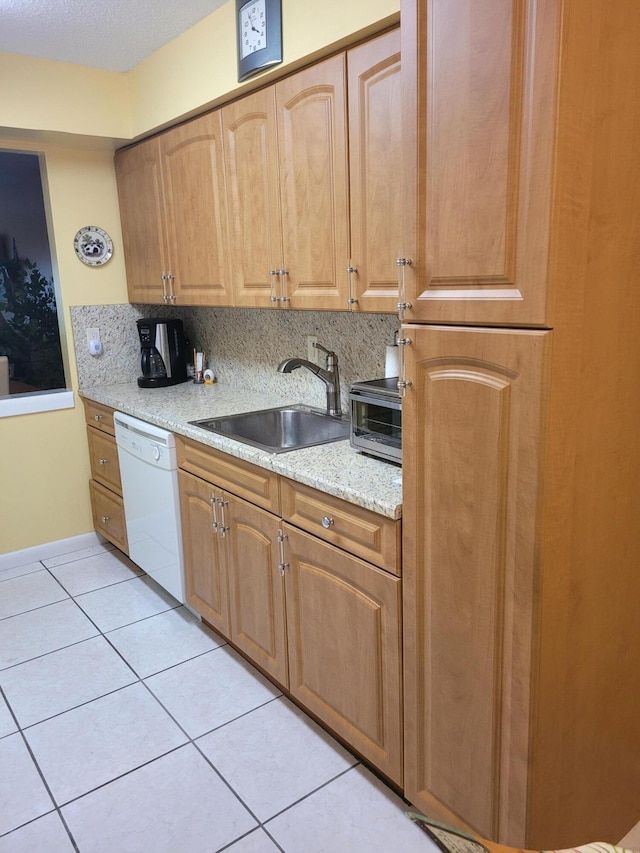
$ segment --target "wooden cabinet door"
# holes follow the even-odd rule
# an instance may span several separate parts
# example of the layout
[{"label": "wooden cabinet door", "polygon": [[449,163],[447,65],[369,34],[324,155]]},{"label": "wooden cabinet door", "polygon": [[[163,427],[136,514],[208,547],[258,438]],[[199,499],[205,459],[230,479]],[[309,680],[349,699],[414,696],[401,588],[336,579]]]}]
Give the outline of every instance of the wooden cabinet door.
[{"label": "wooden cabinet door", "polygon": [[401,615],[401,580],[284,523],[286,535],[285,554],[289,566],[285,571],[286,587],[290,691],[301,703],[343,737],[395,783],[402,784]]},{"label": "wooden cabinet door", "polygon": [[405,269],[406,299],[411,305],[406,321],[544,325],[546,318],[546,294],[549,242],[558,31],[559,0],[539,0],[527,4],[518,0],[401,0],[404,128],[405,146],[404,177],[405,242],[402,255],[412,261]]},{"label": "wooden cabinet door", "polygon": [[229,214],[229,223],[234,301],[237,306],[260,307],[279,307],[281,294],[281,277],[274,272],[283,267],[282,238],[278,184],[278,162],[275,105],[275,88],[271,86],[223,107],[222,113],[225,153],[225,167]]},{"label": "wooden cabinet door", "polygon": [[396,312],[398,300],[398,268],[396,262],[402,251],[402,90],[400,68],[400,30],[394,30],[347,52],[349,120],[351,267],[356,269],[351,275],[351,310]]},{"label": "wooden cabinet door", "polygon": [[162,275],[169,271],[161,164],[158,139],[154,138],[133,147],[115,152],[115,161],[128,289],[129,301],[135,303],[162,303],[164,295]]},{"label": "wooden cabinet door", "polygon": [[417,807],[452,824],[467,825],[482,836],[521,846],[525,837],[532,666],[532,626],[537,578],[540,447],[545,368],[552,332],[478,329],[405,325],[402,334],[412,341],[407,350],[406,376],[411,382],[403,401],[403,556],[405,703],[405,795]]},{"label": "wooden cabinet door", "polygon": [[228,606],[227,575],[220,546],[220,537],[214,525],[216,519],[213,502],[221,493],[208,483],[190,474],[179,470],[180,506],[181,510],[186,599],[189,605],[209,623],[226,637],[230,636]]},{"label": "wooden cabinet door", "polygon": [[103,535],[118,548],[128,555],[128,544],[127,533],[123,502],[122,498],[96,481],[90,480],[89,485],[93,519],[95,530]]},{"label": "wooden cabinet door", "polygon": [[92,477],[106,487],[121,495],[122,491],[119,464],[118,451],[115,438],[99,430],[88,427],[87,432]]},{"label": "wooden cabinet door", "polygon": [[260,667],[284,686],[288,686],[284,590],[284,583],[280,572],[277,540],[279,521],[277,517],[239,498],[226,494],[221,512],[226,527],[224,541],[228,569],[232,641]]},{"label": "wooden cabinet door", "polygon": [[295,308],[346,310],[348,293],[346,269],[349,257],[345,67],[345,55],[340,54],[276,83],[280,185],[282,216],[286,293],[289,300],[286,305]]},{"label": "wooden cabinet door", "polygon": [[232,305],[231,292],[226,199],[223,157],[222,128],[220,112],[216,111],[164,133],[159,136],[169,252],[173,304]]}]

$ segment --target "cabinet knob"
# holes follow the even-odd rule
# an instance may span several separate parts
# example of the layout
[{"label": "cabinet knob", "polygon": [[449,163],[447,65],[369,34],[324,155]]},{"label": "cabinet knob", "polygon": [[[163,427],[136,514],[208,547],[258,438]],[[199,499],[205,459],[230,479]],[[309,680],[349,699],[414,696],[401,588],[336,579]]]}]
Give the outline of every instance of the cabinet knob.
[{"label": "cabinet knob", "polygon": [[109,459],[105,458],[101,458],[98,460],[100,465],[106,465],[109,461]]},{"label": "cabinet knob", "polygon": [[109,516],[104,516],[104,514],[101,518],[101,522],[104,524],[109,523],[107,522],[111,519],[110,518]]},{"label": "cabinet knob", "polygon": [[321,523],[323,527],[323,528],[327,529],[331,527],[334,523],[334,519],[332,517],[328,516],[323,516]]},{"label": "cabinet knob", "polygon": [[103,419],[103,415],[101,414],[95,414],[94,417],[95,421],[99,422]]}]

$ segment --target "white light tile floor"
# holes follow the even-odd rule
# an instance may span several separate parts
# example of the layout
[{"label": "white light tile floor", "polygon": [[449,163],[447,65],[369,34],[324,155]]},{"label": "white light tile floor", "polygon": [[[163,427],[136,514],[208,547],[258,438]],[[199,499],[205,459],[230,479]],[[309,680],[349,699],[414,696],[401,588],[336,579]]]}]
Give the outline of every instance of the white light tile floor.
[{"label": "white light tile floor", "polygon": [[276,853],[436,852],[430,841],[404,814],[411,808],[231,648],[111,546],[99,546],[0,571],[0,853],[143,853]]}]

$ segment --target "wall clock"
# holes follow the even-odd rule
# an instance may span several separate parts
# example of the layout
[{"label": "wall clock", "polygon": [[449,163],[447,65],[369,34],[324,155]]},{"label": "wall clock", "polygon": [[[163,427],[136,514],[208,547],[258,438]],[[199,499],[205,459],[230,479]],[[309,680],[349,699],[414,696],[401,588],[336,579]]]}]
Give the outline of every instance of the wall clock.
[{"label": "wall clock", "polygon": [[75,236],[74,241],[74,249],[79,259],[84,263],[91,266],[99,266],[105,264],[111,258],[113,251],[112,241],[108,234],[100,228],[95,226],[87,226],[80,229]]},{"label": "wall clock", "polygon": [[238,68],[238,81],[242,81],[267,68],[282,62],[282,27],[281,0],[236,0]]}]

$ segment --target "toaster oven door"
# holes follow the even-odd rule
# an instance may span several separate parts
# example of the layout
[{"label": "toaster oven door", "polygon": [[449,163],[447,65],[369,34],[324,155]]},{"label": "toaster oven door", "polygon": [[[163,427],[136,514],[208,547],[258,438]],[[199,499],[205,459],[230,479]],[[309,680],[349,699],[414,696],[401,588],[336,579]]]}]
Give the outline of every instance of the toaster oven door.
[{"label": "toaster oven door", "polygon": [[402,420],[401,401],[386,396],[364,393],[353,390],[350,395],[351,409],[351,446],[365,453],[390,461],[400,463],[402,458]]}]

